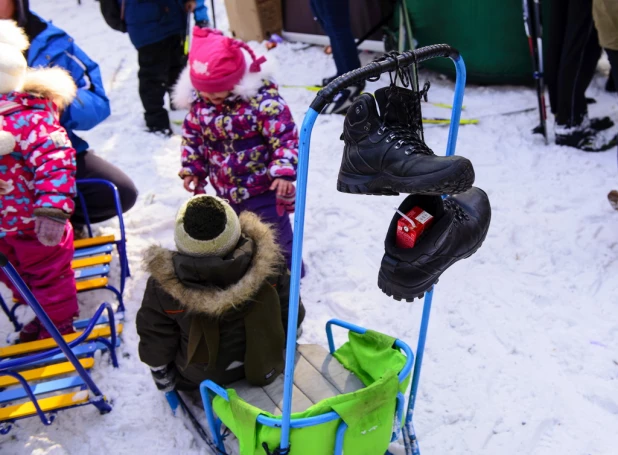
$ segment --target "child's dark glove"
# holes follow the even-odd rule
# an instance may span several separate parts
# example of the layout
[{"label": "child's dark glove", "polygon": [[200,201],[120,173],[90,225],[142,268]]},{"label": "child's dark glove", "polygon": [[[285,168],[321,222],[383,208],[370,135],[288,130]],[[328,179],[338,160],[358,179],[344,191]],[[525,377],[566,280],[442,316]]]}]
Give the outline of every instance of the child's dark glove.
[{"label": "child's dark glove", "polygon": [[286,213],[294,213],[295,209],[295,199],[296,191],[294,186],[291,186],[291,190],[288,194],[284,195],[277,195],[276,200],[276,206],[278,216],[282,216]]},{"label": "child's dark glove", "polygon": [[173,364],[163,366],[159,367],[151,367],[151,373],[158,390],[165,393],[169,392],[174,390],[176,385],[178,376],[176,368]]}]

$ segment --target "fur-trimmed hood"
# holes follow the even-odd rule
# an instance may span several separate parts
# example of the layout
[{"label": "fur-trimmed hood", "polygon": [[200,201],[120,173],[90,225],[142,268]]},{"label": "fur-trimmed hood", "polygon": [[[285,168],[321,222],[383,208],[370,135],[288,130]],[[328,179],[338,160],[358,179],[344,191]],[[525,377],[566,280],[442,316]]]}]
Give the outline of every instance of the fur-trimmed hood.
[{"label": "fur-trimmed hood", "polygon": [[184,284],[177,274],[174,264],[174,257],[180,253],[154,245],[147,249],[144,259],[144,267],[158,283],[164,291],[191,312],[201,313],[217,317],[241,305],[248,300],[255,294],[266,279],[276,274],[282,262],[282,256],[279,248],[275,242],[272,229],[261,221],[258,216],[250,212],[244,212],[239,216],[243,235],[251,239],[255,245],[253,256],[246,272],[237,282],[223,289],[212,286],[190,287]]},{"label": "fur-trimmed hood", "polygon": [[74,81],[66,70],[56,67],[46,68],[28,69],[26,73],[23,91],[29,94],[51,100],[58,108],[63,109],[70,105],[76,95],[77,88]]},{"label": "fur-trimmed hood", "polygon": [[[263,64],[262,62],[260,71],[253,73],[249,71],[252,60],[248,54],[244,53],[245,59],[247,63],[247,68],[243,77],[239,83],[233,88],[231,96],[238,96],[247,101],[257,95],[265,80],[273,81],[276,71],[277,66],[273,58],[269,56]],[[190,109],[191,105],[197,96],[194,88],[191,82],[189,65],[182,72],[178,80],[173,89],[172,96],[172,102],[175,107],[179,109]],[[260,59],[260,54],[255,56]]]}]

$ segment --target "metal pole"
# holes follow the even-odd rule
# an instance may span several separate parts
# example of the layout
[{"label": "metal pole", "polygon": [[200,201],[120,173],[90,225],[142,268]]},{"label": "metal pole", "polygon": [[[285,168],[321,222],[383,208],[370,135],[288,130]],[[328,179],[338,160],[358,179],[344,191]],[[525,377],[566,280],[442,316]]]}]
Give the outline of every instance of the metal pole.
[{"label": "metal pole", "polygon": [[302,125],[300,137],[299,156],[299,162],[297,174],[297,187],[295,207],[294,229],[290,286],[289,309],[286,350],[281,440],[280,447],[282,453],[287,453],[289,445],[294,369],[295,364],[296,338],[299,302],[300,276],[302,261],[302,251],[307,184],[311,134],[314,124],[319,114],[315,109],[309,108]]}]

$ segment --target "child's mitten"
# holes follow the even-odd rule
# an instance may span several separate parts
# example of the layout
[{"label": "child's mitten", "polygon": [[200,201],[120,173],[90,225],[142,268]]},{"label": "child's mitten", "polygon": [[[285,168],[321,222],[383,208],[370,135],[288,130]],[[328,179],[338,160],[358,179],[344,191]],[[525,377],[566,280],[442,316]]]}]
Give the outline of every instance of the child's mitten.
[{"label": "child's mitten", "polygon": [[290,213],[294,213],[295,209],[295,197],[296,191],[294,186],[292,186],[292,190],[286,195],[277,195],[276,202],[276,206],[277,212],[279,216],[283,216],[285,212]]},{"label": "child's mitten", "polygon": [[165,393],[170,392],[174,390],[177,382],[177,370],[173,364],[163,366],[159,367],[151,367],[151,373],[158,390]]},{"label": "child's mitten", "polygon": [[47,217],[49,216],[37,216],[35,219],[35,233],[40,243],[46,246],[55,246],[59,244],[62,239],[66,226],[67,219]]}]

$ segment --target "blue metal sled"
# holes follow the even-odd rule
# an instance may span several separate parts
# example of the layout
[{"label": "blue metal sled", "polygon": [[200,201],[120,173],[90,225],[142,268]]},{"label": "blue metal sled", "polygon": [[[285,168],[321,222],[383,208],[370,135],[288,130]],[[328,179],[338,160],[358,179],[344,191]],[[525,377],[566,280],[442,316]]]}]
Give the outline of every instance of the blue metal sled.
[{"label": "blue metal sled", "polygon": [[[446,156],[454,155],[455,151],[465,86],[466,72],[464,61],[457,50],[447,45],[441,44],[406,52],[394,58],[372,63],[337,78],[318,93],[305,116],[300,135],[299,159],[294,230],[286,353],[282,415],[278,418],[269,418],[263,415],[258,416],[258,422],[264,425],[281,428],[281,438],[279,446],[273,454],[293,454],[293,447],[290,451],[290,428],[302,428],[320,424],[340,417],[334,412],[303,419],[292,419],[292,401],[296,348],[296,329],[297,325],[301,267],[311,134],[318,115],[337,93],[355,83],[378,77],[382,74],[411,66],[433,58],[449,58],[454,62],[457,74]],[[421,455],[413,423],[413,419],[433,295],[433,287],[425,295],[419,338],[415,358],[406,344],[398,340],[396,346],[405,351],[409,366],[408,373],[412,368],[412,382],[409,393],[406,413],[403,419],[403,396],[397,398],[395,424],[401,426],[406,455]],[[226,391],[209,380],[200,385],[210,432],[217,449],[214,453],[225,454],[221,421],[214,416],[211,400],[213,394],[228,400]],[[331,354],[335,349],[329,327],[334,324],[358,333],[364,333],[366,329],[341,321],[332,320],[327,325],[328,340]],[[347,425],[343,421],[337,431],[334,454],[341,454]]]}]

